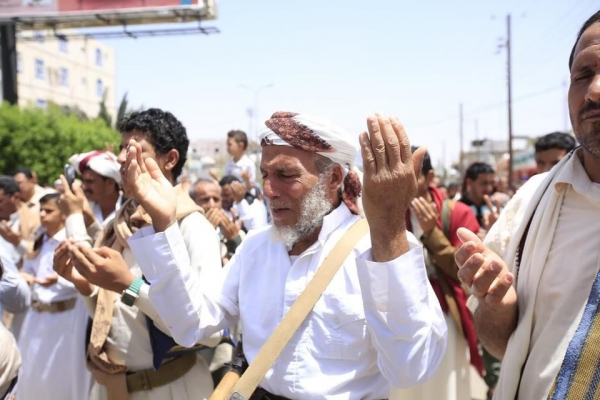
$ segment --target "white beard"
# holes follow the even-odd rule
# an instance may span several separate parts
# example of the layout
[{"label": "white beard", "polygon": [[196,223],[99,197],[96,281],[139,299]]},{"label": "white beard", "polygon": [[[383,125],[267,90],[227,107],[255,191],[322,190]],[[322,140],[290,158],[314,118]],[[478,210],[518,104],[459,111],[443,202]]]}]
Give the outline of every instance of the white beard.
[{"label": "white beard", "polygon": [[290,248],[300,240],[312,234],[317,228],[321,227],[324,217],[331,211],[332,207],[331,203],[326,199],[325,184],[325,179],[320,178],[317,184],[304,198],[301,203],[301,214],[297,223],[293,226],[281,226],[273,225],[271,232],[272,239],[276,241],[283,242],[286,246]]}]

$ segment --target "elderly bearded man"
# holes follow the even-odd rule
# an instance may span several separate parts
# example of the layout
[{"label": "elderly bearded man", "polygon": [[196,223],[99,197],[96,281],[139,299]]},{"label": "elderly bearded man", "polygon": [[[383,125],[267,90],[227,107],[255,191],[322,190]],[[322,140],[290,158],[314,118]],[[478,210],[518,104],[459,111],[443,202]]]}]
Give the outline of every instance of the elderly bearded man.
[{"label": "elderly bearded man", "polygon": [[[152,158],[141,158],[139,144],[130,141],[125,184],[152,217],[153,227],[143,228],[129,239],[130,246],[150,284],[150,298],[176,341],[185,346],[190,346],[217,331],[240,321],[244,328],[244,351],[250,363],[313,276],[334,245],[359,218],[356,200],[360,192],[360,181],[352,169],[357,149],[346,133],[327,121],[304,115],[279,112],[266,122],[267,128],[261,134],[263,149],[261,171],[274,225],[250,234],[224,269],[224,281],[216,296],[204,290],[190,272],[188,255],[174,217],[176,210],[173,192]],[[443,314],[427,278],[422,249],[413,235],[405,231],[404,214],[417,189],[415,171],[419,170],[424,151],[420,149],[413,158],[407,136],[397,120],[380,115],[368,118],[369,135],[361,134],[362,153],[365,164],[363,206],[371,231],[353,249],[306,319],[265,376],[253,398],[354,399],[380,399],[389,397],[390,384],[405,387],[425,381],[434,373],[445,349],[446,329]]]}]

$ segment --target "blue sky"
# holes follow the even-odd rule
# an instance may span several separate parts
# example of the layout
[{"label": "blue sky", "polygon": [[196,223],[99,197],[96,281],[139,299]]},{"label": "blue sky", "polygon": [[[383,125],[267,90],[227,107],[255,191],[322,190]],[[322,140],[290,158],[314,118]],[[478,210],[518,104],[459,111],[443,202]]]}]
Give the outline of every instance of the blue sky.
[{"label": "blue sky", "polygon": [[506,53],[497,49],[506,34],[506,14],[511,12],[513,39],[513,126],[515,135],[535,136],[571,127],[566,118],[566,93],[568,81],[568,55],[579,27],[599,6],[597,0],[515,0],[413,1],[387,0],[365,1],[345,0],[261,1],[223,0],[218,5],[219,19],[204,24],[220,28],[220,34],[154,38],[102,40],[117,49],[118,99],[127,91],[132,105],[168,109],[184,122],[191,139],[224,138],[227,131],[235,128],[249,130],[247,110],[254,103],[252,91],[239,88],[241,84],[251,87],[273,84],[272,88],[262,91],[259,100],[261,122],[278,109],[326,116],[357,136],[365,127],[366,117],[377,110],[395,115],[405,124],[412,143],[427,146],[436,165],[445,159],[447,165],[458,158],[458,107],[463,102],[465,143],[475,139],[475,119],[479,128],[479,138],[503,139],[507,137],[506,84]]}]

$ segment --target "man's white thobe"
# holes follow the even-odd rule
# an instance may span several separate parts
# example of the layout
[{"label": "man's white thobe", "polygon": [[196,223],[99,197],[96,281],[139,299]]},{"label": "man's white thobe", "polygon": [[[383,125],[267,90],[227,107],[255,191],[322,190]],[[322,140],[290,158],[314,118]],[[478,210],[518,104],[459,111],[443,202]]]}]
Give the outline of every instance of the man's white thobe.
[{"label": "man's white thobe", "polygon": [[[444,352],[446,339],[446,327],[439,303],[429,283],[423,260],[423,250],[412,234],[407,232],[410,250],[395,260],[384,263],[371,262],[370,237],[366,236],[357,244],[315,306],[262,381],[261,386],[272,393],[290,398],[321,399],[380,399],[389,397],[390,383],[404,387],[423,382],[433,374]],[[174,224],[164,232],[155,233],[152,227],[143,228],[128,240],[132,250],[150,283],[150,299],[177,342],[189,346],[219,330],[241,321],[244,331],[244,352],[250,363],[286,313],[308,284],[327,255],[348,229],[360,217],[353,215],[343,203],[325,218],[317,242],[292,261],[284,244],[273,240],[272,227],[250,234],[238,249],[231,261],[223,270],[223,284],[208,288],[191,275],[189,258],[178,226]]]}]

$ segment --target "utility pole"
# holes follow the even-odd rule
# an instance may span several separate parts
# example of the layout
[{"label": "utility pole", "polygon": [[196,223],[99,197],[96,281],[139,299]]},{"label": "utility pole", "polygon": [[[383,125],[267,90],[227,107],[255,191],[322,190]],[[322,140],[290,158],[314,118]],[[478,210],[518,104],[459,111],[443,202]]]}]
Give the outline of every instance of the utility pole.
[{"label": "utility pole", "polygon": [[14,105],[18,103],[17,78],[17,63],[16,40],[16,28],[14,22],[6,22],[0,26],[0,37],[2,78],[2,95],[3,99]]},{"label": "utility pole", "polygon": [[257,88],[250,87],[246,85],[240,84],[239,87],[246,89],[252,92],[254,96],[253,114],[254,118],[254,135],[249,132],[250,140],[258,140],[259,133],[260,129],[260,125],[259,102],[259,94],[264,90],[270,88],[275,85],[271,83]]},{"label": "utility pole", "polygon": [[512,188],[513,176],[513,144],[512,115],[512,92],[511,69],[511,16],[509,13],[506,20],[507,26],[506,48],[507,52],[507,70],[508,110],[508,150],[509,154],[508,177],[508,184],[509,188]]},{"label": "utility pole", "polygon": [[479,142],[479,134],[478,119],[475,119],[474,122],[475,137],[475,141],[478,143],[477,150],[477,161],[481,161],[481,145]]},{"label": "utility pole", "polygon": [[459,105],[459,133],[460,143],[459,166],[459,171],[461,175],[461,178],[464,174],[464,147],[463,120],[463,105],[461,102]]},{"label": "utility pole", "polygon": [[565,79],[564,78],[562,83],[563,89],[563,120],[564,132],[568,132],[568,123],[569,119],[568,110],[568,89],[567,80]]}]

